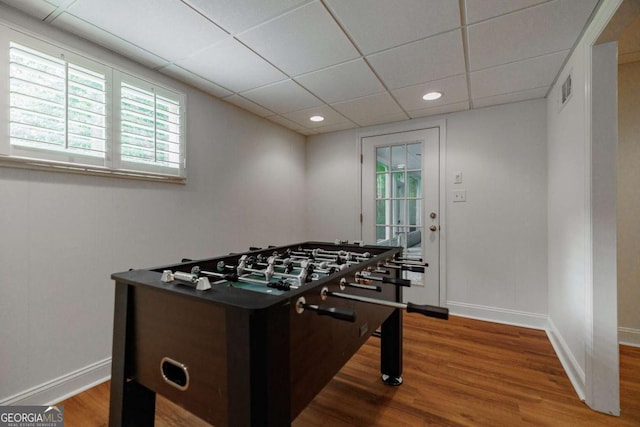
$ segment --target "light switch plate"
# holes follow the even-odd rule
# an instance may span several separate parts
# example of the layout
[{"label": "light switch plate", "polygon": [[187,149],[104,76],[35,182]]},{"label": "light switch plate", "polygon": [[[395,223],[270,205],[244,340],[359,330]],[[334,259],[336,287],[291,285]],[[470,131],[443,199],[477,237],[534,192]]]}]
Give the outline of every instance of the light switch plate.
[{"label": "light switch plate", "polygon": [[456,173],[455,171],[454,184],[458,184],[462,183],[462,175],[461,171],[457,171]]},{"label": "light switch plate", "polygon": [[454,190],[453,193],[453,202],[466,202],[466,190]]}]

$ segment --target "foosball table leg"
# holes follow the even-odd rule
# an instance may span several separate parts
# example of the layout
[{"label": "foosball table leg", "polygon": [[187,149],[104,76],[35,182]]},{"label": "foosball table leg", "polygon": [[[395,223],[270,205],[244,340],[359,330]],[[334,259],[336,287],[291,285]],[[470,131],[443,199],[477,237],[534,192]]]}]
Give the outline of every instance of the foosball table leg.
[{"label": "foosball table leg", "polygon": [[109,427],[153,426],[155,418],[155,407],[156,393],[133,381],[127,381],[129,367],[126,366],[127,358],[127,348],[132,344],[128,342],[127,324],[130,320],[130,308],[131,298],[129,285],[117,284],[115,295],[114,330],[110,394]]},{"label": "foosball table leg", "polygon": [[402,385],[402,310],[396,308],[393,312],[382,325],[381,330],[381,367],[382,379],[385,384],[395,386]]}]

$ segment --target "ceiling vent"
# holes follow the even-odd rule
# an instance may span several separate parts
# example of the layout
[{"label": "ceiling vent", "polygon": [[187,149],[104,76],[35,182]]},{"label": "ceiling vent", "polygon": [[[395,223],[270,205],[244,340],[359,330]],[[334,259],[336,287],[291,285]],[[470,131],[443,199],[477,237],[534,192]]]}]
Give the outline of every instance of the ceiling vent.
[{"label": "ceiling vent", "polygon": [[572,91],[572,87],[571,74],[569,73],[562,85],[561,98],[561,107],[563,107],[568,102],[571,97]]}]

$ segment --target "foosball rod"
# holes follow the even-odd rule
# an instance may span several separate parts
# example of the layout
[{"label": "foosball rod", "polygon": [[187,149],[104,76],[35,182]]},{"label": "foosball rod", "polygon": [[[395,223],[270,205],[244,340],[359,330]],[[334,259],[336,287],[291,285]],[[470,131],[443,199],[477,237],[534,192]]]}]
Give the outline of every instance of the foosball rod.
[{"label": "foosball rod", "polygon": [[[222,279],[229,282],[240,282],[244,283],[251,284],[261,285],[278,289],[283,286],[277,286],[279,284],[268,281],[257,279],[252,278],[245,276],[239,276],[234,273],[230,273],[226,274],[208,271],[202,271],[199,273]],[[297,289],[300,287],[298,285],[287,283],[289,288],[293,289]]]},{"label": "foosball rod", "polygon": [[330,291],[324,286],[321,291],[321,296],[323,300],[329,296],[356,301],[391,307],[395,308],[404,309],[409,313],[418,313],[427,316],[447,320],[449,316],[449,312],[448,308],[428,305],[420,305],[409,302],[405,304],[404,303],[377,299],[361,296]]},{"label": "foosball rod", "polygon": [[342,278],[340,281],[340,285],[341,289],[344,289],[345,287],[349,287],[366,290],[369,290],[377,292],[381,292],[382,290],[383,289],[379,286],[375,285],[370,285],[357,283],[353,283],[347,282],[346,278]]},{"label": "foosball rod", "polygon": [[335,251],[333,250],[327,250],[319,248],[313,249],[306,249],[302,248],[303,251],[310,252],[315,255],[316,254],[325,254],[333,256],[350,256],[364,258],[370,258],[371,254],[368,252],[363,253],[357,252],[348,251],[340,250]]},{"label": "foosball rod", "polygon": [[411,287],[411,281],[406,279],[398,278],[394,278],[374,276],[366,273],[361,272],[355,274],[356,279],[368,280],[373,281],[378,281],[384,283],[391,284],[396,286]]},{"label": "foosball rod", "polygon": [[305,298],[302,296],[298,298],[295,306],[296,312],[301,315],[304,311],[306,309],[317,312],[318,315],[323,316],[328,316],[340,320],[348,321],[353,323],[356,319],[356,313],[352,310],[335,307],[325,307],[311,304],[307,304]]},{"label": "foosball rod", "polygon": [[304,249],[301,251],[290,251],[291,255],[300,256],[304,256],[308,257],[311,256],[318,259],[332,259],[342,258],[346,261],[357,262],[365,261],[370,259],[370,254],[368,253],[363,254],[355,252],[337,251],[324,251],[317,249]]},{"label": "foosball rod", "polygon": [[402,265],[416,266],[423,267],[428,267],[429,265],[430,264],[420,261],[416,261],[399,259],[395,259],[391,258],[392,259],[388,259],[384,262]]},{"label": "foosball rod", "polygon": [[381,267],[393,269],[397,270],[414,272],[423,273],[425,272],[425,267],[421,265],[403,264],[390,264],[386,263],[388,264],[379,264],[378,268],[379,267]]}]

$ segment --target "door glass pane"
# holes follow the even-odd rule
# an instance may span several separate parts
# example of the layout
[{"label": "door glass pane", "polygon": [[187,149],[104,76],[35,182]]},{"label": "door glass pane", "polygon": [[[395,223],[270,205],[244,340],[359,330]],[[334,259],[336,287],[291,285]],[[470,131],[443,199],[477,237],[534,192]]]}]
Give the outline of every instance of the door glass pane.
[{"label": "door glass pane", "polygon": [[422,163],[422,144],[420,143],[407,144],[407,169],[420,170]]},{"label": "door glass pane", "polygon": [[391,224],[396,225],[402,225],[406,224],[405,214],[406,204],[406,200],[403,199],[399,200],[392,200],[392,220]]},{"label": "door glass pane", "polygon": [[391,215],[391,200],[376,200],[376,224],[384,225],[385,224],[392,224]]},{"label": "door glass pane", "polygon": [[404,170],[406,167],[406,151],[404,145],[397,145],[391,147],[391,151],[392,167],[393,170]]},{"label": "door glass pane", "polygon": [[392,184],[392,198],[400,198],[405,197],[405,172],[394,172],[392,175],[393,179]]},{"label": "door glass pane", "polygon": [[422,215],[421,211],[422,201],[418,199],[414,200],[407,200],[408,208],[408,225],[422,225]]},{"label": "door glass pane", "polygon": [[422,171],[410,171],[412,172],[407,172],[408,194],[407,196],[411,198],[422,198]]},{"label": "door glass pane", "polygon": [[376,169],[377,172],[385,172],[390,170],[391,166],[391,151],[390,147],[380,147],[376,149],[376,158],[377,162]]},{"label": "door glass pane", "polygon": [[391,197],[391,173],[376,173],[376,199],[386,198]]},{"label": "door glass pane", "polygon": [[398,227],[382,226],[376,226],[376,244],[384,246],[398,246],[400,241],[398,231]]}]

